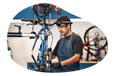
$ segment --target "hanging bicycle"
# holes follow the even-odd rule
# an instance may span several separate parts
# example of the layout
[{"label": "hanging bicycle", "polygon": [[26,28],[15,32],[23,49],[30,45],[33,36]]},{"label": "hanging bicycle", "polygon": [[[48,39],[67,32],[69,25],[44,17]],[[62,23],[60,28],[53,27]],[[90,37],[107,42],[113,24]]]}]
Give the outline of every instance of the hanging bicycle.
[{"label": "hanging bicycle", "polygon": [[[33,5],[33,12],[34,10],[33,15],[33,19],[20,19],[23,21],[27,21],[32,23],[30,24],[26,24],[28,25],[32,25],[32,32],[27,34],[28,33],[22,33],[21,30],[21,26],[17,25],[14,26],[18,27],[18,31],[19,30],[17,33],[9,32],[7,36],[10,37],[30,37],[31,39],[35,39],[34,45],[33,45],[31,53],[31,56],[36,66],[35,68],[32,64],[30,64],[28,65],[36,71],[47,72],[55,72],[55,71],[52,66],[51,59],[51,55],[52,47],[51,49],[53,41],[53,36],[51,31],[50,30],[51,26],[52,26],[57,23],[55,22],[52,24],[50,24],[50,20],[49,23],[46,23],[46,16],[49,15],[49,19],[50,19],[50,11],[52,7],[53,9],[53,5],[49,4],[44,4],[46,3],[42,4],[39,4]],[[33,54],[34,49],[38,39],[41,38],[42,42],[39,50],[42,52],[38,54],[38,56],[37,61],[35,58]],[[43,27],[42,28],[38,33],[37,35],[35,31],[34,33],[34,26],[37,25],[38,24]],[[52,40],[51,44],[49,49],[48,47],[48,36],[51,35],[52,35]],[[37,63],[39,60],[39,64]]]}]

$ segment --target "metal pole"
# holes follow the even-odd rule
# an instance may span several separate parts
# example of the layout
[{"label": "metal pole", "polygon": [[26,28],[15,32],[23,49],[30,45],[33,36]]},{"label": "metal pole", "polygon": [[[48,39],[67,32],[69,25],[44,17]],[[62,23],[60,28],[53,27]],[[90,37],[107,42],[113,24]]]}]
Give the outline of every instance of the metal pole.
[{"label": "metal pole", "polygon": [[42,32],[43,30],[42,34],[43,32],[42,39],[42,43],[41,54],[41,58],[40,67],[40,71],[44,71],[45,70],[44,61],[43,62],[44,58],[44,49],[45,51],[44,46],[45,34],[44,35],[45,31],[45,27],[46,21],[45,15],[46,17],[46,8],[47,7],[43,6],[43,27],[42,25],[43,29]]},{"label": "metal pole", "polygon": [[[89,61],[89,52],[87,52],[87,56],[86,60]],[[89,31],[87,34],[87,41],[89,41]],[[91,50],[89,48],[88,46],[88,50]],[[89,43],[89,45],[90,45],[90,44]]]}]

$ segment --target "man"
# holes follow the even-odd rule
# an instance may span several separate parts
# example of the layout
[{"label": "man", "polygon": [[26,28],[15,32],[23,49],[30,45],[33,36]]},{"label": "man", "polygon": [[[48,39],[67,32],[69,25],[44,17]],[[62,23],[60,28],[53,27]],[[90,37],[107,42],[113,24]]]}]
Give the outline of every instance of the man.
[{"label": "man", "polygon": [[82,40],[83,39],[79,38],[81,37],[71,31],[71,26],[72,22],[70,20],[67,16],[61,16],[61,17],[57,19],[57,26],[59,31],[62,36],[64,36],[64,38],[60,39],[57,43],[57,44],[54,49],[52,53],[51,54],[51,58],[54,59],[57,55],[58,61],[58,63],[54,63],[52,66],[56,69],[57,69],[57,72],[65,72],[70,71],[79,70],[79,64],[80,58],[82,54],[82,43],[83,45]]}]

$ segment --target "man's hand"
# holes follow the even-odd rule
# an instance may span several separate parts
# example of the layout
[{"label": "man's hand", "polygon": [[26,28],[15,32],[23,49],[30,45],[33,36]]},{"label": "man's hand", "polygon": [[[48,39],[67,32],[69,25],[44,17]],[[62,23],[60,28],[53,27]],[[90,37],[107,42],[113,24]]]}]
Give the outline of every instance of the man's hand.
[{"label": "man's hand", "polygon": [[61,63],[60,62],[58,63],[53,63],[52,66],[54,69],[57,69],[61,67]]}]

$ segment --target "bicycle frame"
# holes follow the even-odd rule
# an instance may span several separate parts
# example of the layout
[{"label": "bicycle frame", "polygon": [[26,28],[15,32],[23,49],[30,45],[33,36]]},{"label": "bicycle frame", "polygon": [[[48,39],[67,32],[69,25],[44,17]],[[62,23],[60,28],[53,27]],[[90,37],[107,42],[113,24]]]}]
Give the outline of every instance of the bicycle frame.
[{"label": "bicycle frame", "polygon": [[90,51],[88,49],[84,48],[84,46],[88,44],[92,41],[96,40],[97,38],[96,36],[93,40],[85,42],[86,43],[83,43],[83,49],[84,49],[88,52],[95,57],[98,57]]},{"label": "bicycle frame", "polygon": [[95,57],[96,57],[98,56],[92,53],[92,52],[87,49],[83,47],[83,49],[84,49],[88,52]]},{"label": "bicycle frame", "polygon": [[[47,33],[45,27],[46,26],[42,26],[42,28],[39,32],[38,34],[39,35],[37,36],[42,35],[42,45],[40,51],[41,49],[41,62],[40,60],[39,65],[44,65],[43,57],[44,55],[44,51],[47,50],[48,50],[48,46],[46,45],[48,45],[47,40],[48,42],[48,37],[45,38],[46,35],[47,37]],[[40,37],[38,37],[35,39],[34,46],[33,44],[31,55],[36,65],[37,67],[38,65],[33,55],[33,51],[35,47],[36,43],[39,38]],[[45,48],[44,46],[45,44]],[[38,66],[38,68],[39,68],[39,67]]]}]

